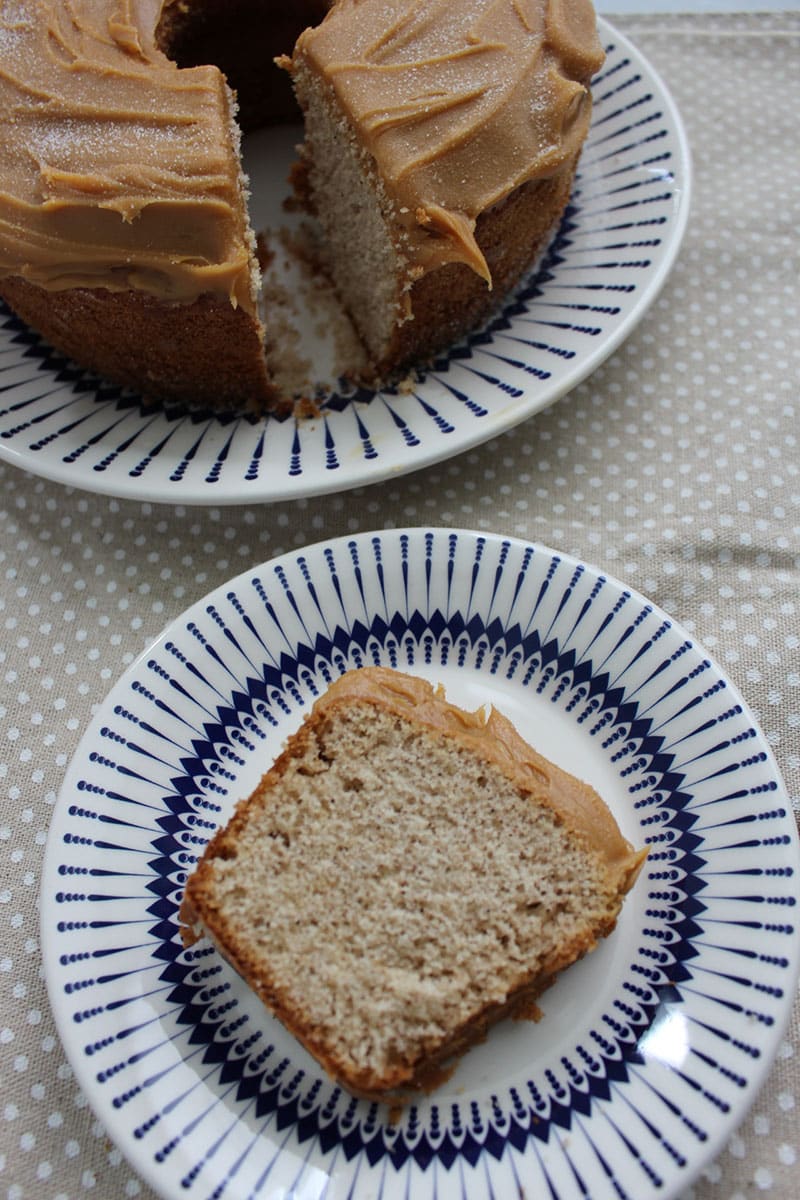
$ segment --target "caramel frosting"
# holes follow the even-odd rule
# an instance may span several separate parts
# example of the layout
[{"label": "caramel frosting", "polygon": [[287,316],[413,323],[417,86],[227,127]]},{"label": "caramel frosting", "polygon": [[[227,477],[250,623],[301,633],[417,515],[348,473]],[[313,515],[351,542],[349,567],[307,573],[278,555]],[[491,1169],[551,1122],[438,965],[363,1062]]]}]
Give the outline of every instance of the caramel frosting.
[{"label": "caramel frosting", "polygon": [[178,69],[158,47],[157,32],[164,0],[0,0],[0,275],[17,275],[48,289],[100,286],[118,291],[141,290],[166,301],[189,301],[206,292],[255,312],[253,263],[231,95],[222,75],[214,66]]},{"label": "caramel frosting", "polygon": [[405,228],[409,262],[417,274],[449,261],[465,262],[491,285],[490,271],[475,237],[476,218],[526,182],[548,178],[575,160],[588,131],[591,109],[589,82],[604,60],[589,0],[371,0],[340,0],[320,25],[302,34],[292,64],[300,59],[326,81],[370,156]]},{"label": "caramel frosting", "polygon": [[365,702],[455,740],[485,761],[494,764],[524,793],[547,805],[569,829],[580,837],[605,859],[608,869],[616,879],[620,895],[630,889],[646,857],[646,851],[636,851],[622,835],[612,814],[597,792],[591,787],[544,758],[523,740],[511,722],[495,709],[467,712],[447,702],[442,686],[435,688],[424,679],[382,667],[367,667],[347,672],[332,684],[314,706],[314,717],[323,717],[327,709],[334,705]]}]

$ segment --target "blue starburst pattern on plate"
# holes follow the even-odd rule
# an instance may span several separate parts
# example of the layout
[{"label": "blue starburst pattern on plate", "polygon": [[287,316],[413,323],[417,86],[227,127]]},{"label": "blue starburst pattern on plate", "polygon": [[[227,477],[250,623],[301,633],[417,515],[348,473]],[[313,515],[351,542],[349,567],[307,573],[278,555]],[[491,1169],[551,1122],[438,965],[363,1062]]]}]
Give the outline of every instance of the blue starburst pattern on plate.
[{"label": "blue starburst pattern on plate", "polygon": [[[186,612],[116,685],[81,744],[62,791],[52,825],[43,890],[43,929],[48,986],[68,1051],[83,1086],[122,1147],[163,1196],[323,1195],[329,1180],[354,1197],[545,1194],[562,1199],[675,1195],[724,1137],[763,1076],[789,1010],[798,960],[796,834],[782,784],[763,738],[735,690],[693,640],[637,593],[570,558],[530,544],[462,531],[409,530],[348,537],[281,558],[241,576]],[[267,1012],[208,943],[182,948],[177,915],[185,881],[207,840],[259,778],[315,699],[344,670],[378,662],[443,681],[457,703],[497,703],[538,748],[598,783],[628,838],[651,852],[614,935],[552,988],[542,1023],[507,1022],[464,1058],[452,1080],[397,1116],[339,1090]]]},{"label": "blue starburst pattern on plate", "polygon": [[241,413],[221,416],[176,405],[145,407],[138,395],[105,384],[54,352],[0,304],[0,456],[35,473],[92,491],[155,501],[216,504],[285,499],[350,488],[443,460],[508,429],[567,393],[615,349],[641,319],[667,275],[678,251],[688,214],[691,163],[680,118],[661,80],[633,46],[602,21],[608,60],[593,85],[594,116],[569,209],[543,263],[486,327],[445,353],[414,386],[371,392],[350,387],[318,395],[319,417],[257,420]]}]

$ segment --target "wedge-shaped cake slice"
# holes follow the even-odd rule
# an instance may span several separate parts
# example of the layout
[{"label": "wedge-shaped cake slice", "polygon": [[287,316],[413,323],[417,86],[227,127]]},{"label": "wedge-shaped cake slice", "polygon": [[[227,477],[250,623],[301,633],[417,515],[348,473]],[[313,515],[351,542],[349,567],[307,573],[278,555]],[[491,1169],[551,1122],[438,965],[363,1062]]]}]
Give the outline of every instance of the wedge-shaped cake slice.
[{"label": "wedge-shaped cake slice", "polygon": [[426,681],[383,668],[366,668],[344,674],[318,701],[256,790],[212,840],[188,882],[181,912],[187,943],[206,933],[266,1004],[333,1077],[357,1095],[379,1099],[438,1082],[446,1065],[504,1015],[532,1015],[536,996],[563,970],[610,932],[644,858],[623,838],[609,810],[594,790],[545,760],[521,739],[509,721],[495,711],[468,713],[453,706]]}]

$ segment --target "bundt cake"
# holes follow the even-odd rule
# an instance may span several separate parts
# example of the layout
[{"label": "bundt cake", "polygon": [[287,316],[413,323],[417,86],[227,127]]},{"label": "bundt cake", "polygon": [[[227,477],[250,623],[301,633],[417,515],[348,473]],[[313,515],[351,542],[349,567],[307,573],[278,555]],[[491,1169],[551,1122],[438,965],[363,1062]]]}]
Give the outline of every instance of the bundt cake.
[{"label": "bundt cake", "polygon": [[628,845],[598,793],[535,753],[499,713],[463,712],[425,681],[382,667],[348,671],[320,698],[263,781],[211,841],[187,885],[180,913],[189,945],[206,932],[254,990],[335,1079],[357,1094],[379,1100],[440,1081],[450,1061],[505,1015],[536,1016],[535,999],[554,978],[611,931],[645,856]]},{"label": "bundt cake", "polygon": [[590,0],[337,0],[291,0],[14,0],[0,6],[0,296],[55,347],[114,382],[132,386],[144,394],[221,407],[247,405],[263,411],[282,403],[266,367],[260,269],[240,156],[240,130],[299,114],[288,87],[291,77],[306,122],[297,185],[324,231],[325,264],[380,377],[431,354],[480,322],[541,251],[565,205],[590,116],[589,80],[603,59]]}]

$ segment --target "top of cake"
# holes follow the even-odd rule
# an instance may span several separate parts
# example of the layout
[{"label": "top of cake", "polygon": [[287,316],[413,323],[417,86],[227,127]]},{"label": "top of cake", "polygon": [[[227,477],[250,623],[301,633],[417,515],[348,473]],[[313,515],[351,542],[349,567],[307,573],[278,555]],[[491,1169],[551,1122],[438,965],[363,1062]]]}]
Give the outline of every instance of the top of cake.
[{"label": "top of cake", "polygon": [[411,256],[426,270],[445,262],[464,262],[491,283],[488,267],[474,235],[476,218],[527,181],[547,178],[574,159],[588,132],[591,110],[588,82],[604,60],[590,0],[346,0],[339,0],[322,23],[300,36],[295,54],[327,81],[376,166],[411,240]]},{"label": "top of cake", "polygon": [[244,203],[232,99],[222,75],[215,67],[177,68],[158,47],[157,31],[164,0],[14,0],[0,6],[0,274],[18,274],[47,289],[100,286],[120,291],[134,289],[168,300],[190,301],[207,292],[254,311],[252,249]]}]

